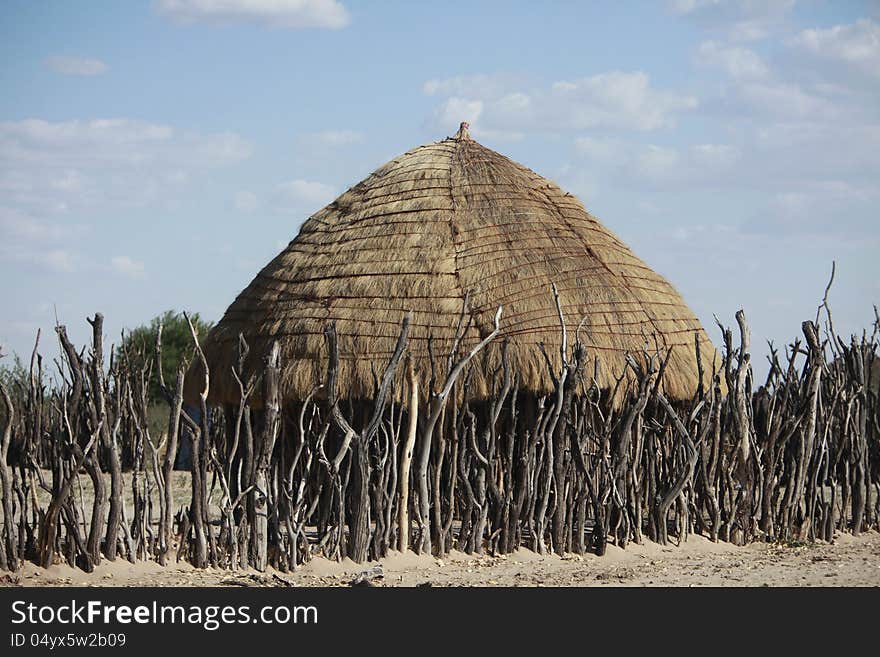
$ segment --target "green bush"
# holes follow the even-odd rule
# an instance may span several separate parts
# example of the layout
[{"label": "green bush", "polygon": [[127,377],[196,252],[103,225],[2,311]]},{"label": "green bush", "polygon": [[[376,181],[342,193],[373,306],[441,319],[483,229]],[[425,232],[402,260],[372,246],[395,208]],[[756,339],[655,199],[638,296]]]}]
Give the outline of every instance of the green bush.
[{"label": "green bush", "polygon": [[[177,370],[180,364],[188,364],[194,356],[194,349],[190,330],[183,314],[169,310],[160,316],[153,318],[148,324],[135,328],[126,334],[121,345],[116,349],[115,358],[120,359],[128,358],[129,366],[136,371],[154,360],[156,334],[159,324],[163,324],[162,339],[162,368],[168,386],[173,385]],[[162,400],[157,368],[153,362],[149,384],[149,400],[154,403]],[[214,323],[202,320],[198,313],[189,315],[201,342]]]}]

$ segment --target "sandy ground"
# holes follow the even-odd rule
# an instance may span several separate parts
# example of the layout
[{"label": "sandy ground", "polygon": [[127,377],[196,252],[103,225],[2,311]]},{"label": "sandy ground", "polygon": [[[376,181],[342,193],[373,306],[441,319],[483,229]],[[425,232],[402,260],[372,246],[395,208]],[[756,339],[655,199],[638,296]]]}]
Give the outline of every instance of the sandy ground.
[{"label": "sandy ground", "polygon": [[[442,560],[427,556],[394,553],[380,562],[382,575],[369,579],[376,586],[776,586],[880,586],[880,533],[869,532],[857,538],[838,533],[833,544],[818,543],[806,546],[755,543],[743,548],[693,535],[681,545],[663,547],[649,541],[641,545],[629,544],[625,551],[609,544],[606,556],[541,556],[523,549],[511,555],[478,557],[455,552]],[[164,568],[153,562],[104,562],[91,574],[60,565],[44,570],[28,563],[15,575],[0,574],[0,586],[348,586],[357,575],[375,568],[376,563],[356,564],[348,560],[339,563],[317,558],[293,573],[242,571],[197,570],[182,562]],[[175,499],[188,499],[190,483],[188,472],[174,472]],[[91,505],[91,486],[86,481],[78,492],[87,511]],[[126,504],[130,507],[131,490],[126,478]]]},{"label": "sandy ground", "polygon": [[373,586],[880,586],[880,533],[870,532],[857,538],[842,533],[832,544],[819,543],[805,546],[787,546],[755,543],[742,548],[693,536],[680,546],[662,546],[649,542],[622,550],[610,545],[606,556],[542,556],[523,550],[511,555],[478,557],[455,552],[443,560],[411,553],[393,554],[376,565],[315,559],[293,573],[242,571],[197,570],[183,563],[164,568],[151,561],[132,564],[125,561],[104,562],[90,575],[63,565],[44,570],[28,563],[17,573],[0,575],[0,586],[349,586],[357,575],[369,570]]}]

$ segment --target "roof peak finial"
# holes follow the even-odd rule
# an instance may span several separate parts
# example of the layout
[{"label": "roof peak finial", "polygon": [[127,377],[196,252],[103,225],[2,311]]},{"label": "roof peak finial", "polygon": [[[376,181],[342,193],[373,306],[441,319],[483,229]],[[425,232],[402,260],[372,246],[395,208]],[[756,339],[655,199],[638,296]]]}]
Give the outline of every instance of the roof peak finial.
[{"label": "roof peak finial", "polygon": [[461,121],[459,129],[454,138],[460,141],[467,140],[473,140],[469,132],[469,123],[465,121]]}]

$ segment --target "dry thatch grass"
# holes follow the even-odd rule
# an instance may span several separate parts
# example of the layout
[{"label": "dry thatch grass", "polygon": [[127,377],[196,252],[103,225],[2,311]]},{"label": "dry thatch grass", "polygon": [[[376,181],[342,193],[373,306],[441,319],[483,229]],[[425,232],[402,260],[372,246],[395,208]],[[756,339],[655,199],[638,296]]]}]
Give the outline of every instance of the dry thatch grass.
[{"label": "dry thatch grass", "polygon": [[[543,341],[551,358],[558,361],[562,333],[550,283],[556,284],[572,344],[577,325],[590,362],[601,360],[600,385],[609,387],[624,368],[624,352],[640,352],[647,344],[673,350],[663,382],[668,395],[678,398],[692,397],[697,385],[695,334],[701,342],[705,370],[710,373],[716,352],[694,314],[671,285],[636,256],[572,196],[547,179],[470,139],[465,126],[455,137],[416,148],[384,165],[304,222],[298,236],[242,291],[204,341],[211,373],[211,402],[238,402],[238,386],[231,375],[240,332],[251,347],[245,369],[258,368],[272,341],[279,340],[283,363],[282,387],[286,399],[303,399],[323,376],[327,358],[323,329],[327,321],[336,321],[340,351],[339,395],[368,399],[374,392],[374,372],[380,372],[392,354],[404,314],[413,311],[409,346],[423,379],[430,372],[428,341],[432,337],[434,353],[442,363],[453,342],[466,294],[469,299],[469,325],[462,346],[468,348],[492,331],[495,309],[503,304],[502,337],[486,354],[489,364],[477,368],[472,382],[476,396],[486,395],[493,362],[500,360],[500,341],[509,340],[509,356],[522,388],[542,392],[554,389],[538,346]],[[187,398],[194,399],[203,382],[199,366],[192,367],[187,380]]]}]

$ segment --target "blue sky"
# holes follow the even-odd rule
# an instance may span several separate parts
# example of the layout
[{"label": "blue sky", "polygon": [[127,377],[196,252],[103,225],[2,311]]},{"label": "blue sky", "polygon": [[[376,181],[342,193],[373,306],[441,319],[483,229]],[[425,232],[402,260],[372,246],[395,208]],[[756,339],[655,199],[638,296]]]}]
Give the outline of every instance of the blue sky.
[{"label": "blue sky", "polygon": [[845,333],[869,326],[880,297],[880,4],[781,0],[675,0],[668,2],[362,2],[351,0],[161,0],[155,3],[10,1],[0,4],[0,337],[5,352],[29,353],[37,327],[43,330],[42,352],[56,354],[52,329],[56,314],[80,343],[88,338],[87,314],[104,312],[109,341],[167,309],[189,309],[215,321],[256,272],[294,236],[305,218],[390,158],[415,146],[453,134],[460,120],[470,120],[475,138],[561,184],[677,287],[717,342],[713,314],[730,324],[738,307],[746,310],[760,362],[769,338],[781,345],[799,334],[801,320],[813,317],[834,259],[839,269],[831,297],[837,329]]}]

